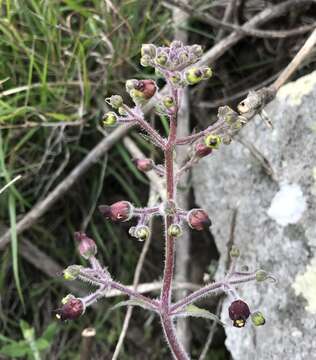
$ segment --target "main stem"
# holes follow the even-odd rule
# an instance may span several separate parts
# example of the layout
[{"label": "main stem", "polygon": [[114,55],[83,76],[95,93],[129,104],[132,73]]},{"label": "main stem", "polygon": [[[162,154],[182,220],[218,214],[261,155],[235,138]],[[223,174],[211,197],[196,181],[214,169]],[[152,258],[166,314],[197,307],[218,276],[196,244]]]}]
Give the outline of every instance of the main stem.
[{"label": "main stem", "polygon": [[[162,326],[168,343],[175,359],[180,360],[188,360],[189,357],[178,340],[176,332],[171,315],[171,298],[173,274],[174,270],[175,252],[175,237],[168,235],[168,228],[173,222],[174,215],[171,213],[166,215],[164,220],[165,232],[165,264],[162,289],[161,294],[160,310]],[[167,207],[172,207],[174,203],[175,195],[174,167],[173,154],[176,142],[177,117],[179,106],[178,91],[171,86],[172,96],[176,104],[175,109],[170,119],[170,128],[168,140],[164,151],[165,161],[165,166],[167,190]]]}]

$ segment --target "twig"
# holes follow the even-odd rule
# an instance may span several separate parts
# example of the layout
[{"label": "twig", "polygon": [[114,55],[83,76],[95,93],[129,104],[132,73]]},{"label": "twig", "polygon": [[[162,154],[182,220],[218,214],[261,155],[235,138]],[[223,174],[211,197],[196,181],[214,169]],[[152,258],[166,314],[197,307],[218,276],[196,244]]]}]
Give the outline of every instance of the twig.
[{"label": "twig", "polygon": [[[229,1],[225,9],[225,11],[223,19],[224,22],[228,22],[230,19],[233,13],[236,6],[237,0],[229,0]],[[222,39],[225,34],[225,30],[224,28],[220,28],[215,39],[215,43],[216,43]]]},{"label": "twig", "polygon": [[12,185],[17,181],[23,177],[20,175],[17,176],[3,187],[0,190],[0,194],[2,194],[6,189]]},{"label": "twig", "polygon": [[[291,36],[294,36],[305,33],[315,28],[315,24],[303,26],[301,26],[295,29],[287,30],[263,30],[248,28],[241,26],[229,23],[219,20],[215,18],[211,15],[204,12],[200,11],[193,6],[188,4],[183,1],[179,0],[168,0],[167,2],[173,5],[178,7],[192,16],[212,26],[221,27],[227,29],[236,31],[238,33],[256,37],[265,38],[283,38]],[[315,2],[313,0],[299,0],[299,4]]]},{"label": "twig", "polygon": [[291,76],[299,67],[308,55],[309,55],[316,43],[316,29],[315,29],[304,44],[303,46],[296,55],[290,63],[283,71],[276,81],[271,85],[277,90],[284,84],[286,83]]},{"label": "twig", "polygon": [[88,360],[92,359],[92,355],[91,353],[94,337],[95,339],[96,334],[96,330],[93,328],[86,328],[82,331],[81,335],[82,339],[81,345],[80,360]]}]

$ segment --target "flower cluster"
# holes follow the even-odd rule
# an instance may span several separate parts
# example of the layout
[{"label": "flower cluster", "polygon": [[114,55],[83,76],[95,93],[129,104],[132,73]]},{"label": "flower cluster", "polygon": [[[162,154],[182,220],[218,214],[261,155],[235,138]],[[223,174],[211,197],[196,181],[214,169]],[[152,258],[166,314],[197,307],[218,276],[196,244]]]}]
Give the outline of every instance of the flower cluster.
[{"label": "flower cluster", "polygon": [[[234,327],[243,328],[250,317],[255,326],[263,325],[266,321],[260,311],[251,312],[249,307],[237,293],[236,286],[251,281],[260,282],[273,277],[263,270],[252,272],[236,271],[236,262],[241,252],[236,247],[230,251],[231,261],[230,267],[224,279],[208,284],[176,302],[172,302],[172,286],[175,256],[175,241],[181,241],[184,222],[193,230],[201,231],[209,228],[213,223],[205,210],[197,208],[187,210],[179,207],[176,202],[177,187],[182,174],[204,157],[220,149],[222,145],[229,145],[233,138],[249,121],[254,111],[261,111],[258,100],[259,92],[250,94],[238,107],[236,112],[226,106],[219,108],[216,122],[204,130],[185,137],[177,137],[177,118],[181,102],[183,87],[196,84],[211,77],[213,71],[208,67],[199,65],[203,52],[200,45],[186,46],[179,41],[174,41],[168,46],[158,47],[152,44],[143,44],[141,51],[141,64],[146,67],[150,66],[154,68],[157,76],[165,78],[168,93],[161,94],[155,81],[150,79],[131,79],[126,81],[126,90],[133,102],[133,106],[126,105],[120,95],[113,95],[106,99],[106,103],[113,109],[106,113],[102,120],[102,125],[106,127],[127,124],[138,126],[146,133],[146,138],[164,154],[164,164],[157,164],[150,158],[133,159],[134,167],[145,173],[155,171],[165,181],[166,191],[166,199],[157,200],[156,205],[140,208],[135,206],[128,201],[122,200],[109,205],[99,205],[99,210],[106,221],[121,222],[136,220],[129,230],[129,234],[140,241],[147,241],[151,234],[150,221],[155,215],[163,218],[166,251],[160,298],[153,299],[115,281],[107,270],[97,259],[97,246],[95,241],[82,232],[74,233],[79,253],[89,263],[89,267],[78,265],[70,265],[63,273],[65,280],[82,280],[96,287],[95,291],[87,296],[80,298],[70,295],[63,299],[61,308],[56,311],[58,317],[62,320],[75,320],[84,313],[86,308],[105,295],[112,289],[126,295],[131,299],[124,304],[138,305],[158,314],[169,346],[175,359],[190,359],[181,346],[174,330],[173,321],[178,316],[197,316],[215,318],[207,310],[191,305],[201,298],[223,292],[231,299],[228,312]],[[156,113],[167,117],[170,131],[166,139],[145,120],[144,105],[150,101],[154,101]],[[187,160],[178,167],[174,166],[174,152],[182,145],[190,145]]]}]

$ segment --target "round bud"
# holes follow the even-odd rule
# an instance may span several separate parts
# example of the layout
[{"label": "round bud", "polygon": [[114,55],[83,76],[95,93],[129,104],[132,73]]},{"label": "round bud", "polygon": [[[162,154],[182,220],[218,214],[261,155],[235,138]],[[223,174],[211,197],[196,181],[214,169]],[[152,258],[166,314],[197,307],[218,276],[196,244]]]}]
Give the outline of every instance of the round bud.
[{"label": "round bud", "polygon": [[265,319],[263,315],[260,311],[257,311],[251,314],[251,318],[253,325],[257,326],[261,326],[265,324]]},{"label": "round bud", "polygon": [[106,102],[114,108],[117,109],[123,105],[123,100],[121,96],[119,95],[113,95],[110,97],[105,99]]},{"label": "round bud", "polygon": [[167,54],[163,53],[160,53],[156,58],[155,60],[157,64],[163,66],[167,64],[168,58]]},{"label": "round bud", "polygon": [[82,300],[78,298],[76,298],[72,296],[73,297],[68,297],[67,296],[68,300],[63,300],[67,302],[64,302],[62,307],[56,311],[56,317],[61,320],[63,321],[68,320],[74,320],[78,318],[83,314],[85,310],[85,306]]},{"label": "round bud", "polygon": [[183,63],[181,64],[188,62],[189,58],[188,54],[184,51],[180,53],[178,57],[180,63]]},{"label": "round bud", "polygon": [[141,53],[142,57],[146,55],[147,56],[150,58],[154,58],[156,55],[156,46],[153,44],[143,44],[141,48]]},{"label": "round bud", "polygon": [[218,135],[213,134],[209,134],[204,138],[204,142],[206,146],[211,148],[214,149],[218,149],[222,141],[221,137]]},{"label": "round bud", "polygon": [[151,61],[151,57],[147,55],[143,55],[140,60],[140,64],[144,67],[147,67],[151,65],[152,64]]},{"label": "round bud", "polygon": [[255,275],[256,279],[256,281],[261,282],[267,280],[269,276],[267,272],[261,269],[257,271],[256,271]]},{"label": "round bud", "polygon": [[81,232],[76,232],[74,235],[76,241],[78,241],[78,249],[79,253],[83,258],[88,259],[93,256],[95,256],[97,252],[97,248],[96,244],[93,239],[89,238],[85,233]]},{"label": "round bud", "polygon": [[105,127],[111,127],[116,125],[118,120],[117,115],[113,112],[108,112],[104,117],[102,120],[102,126]]},{"label": "round bud", "polygon": [[198,45],[194,44],[196,45],[194,45],[190,47],[190,51],[197,57],[200,58],[203,54],[203,50],[202,46]]},{"label": "round bud", "polygon": [[173,97],[169,96],[165,96],[163,99],[163,105],[168,109],[170,109],[175,105]]},{"label": "round bud", "polygon": [[134,159],[133,162],[139,171],[146,172],[152,170],[154,166],[154,163],[152,159],[147,159],[148,158],[144,159]]},{"label": "round bud", "polygon": [[154,96],[157,90],[157,86],[154,80],[149,79],[147,80],[139,80],[136,86],[135,85],[135,89],[141,93],[144,99],[145,98],[147,100]]},{"label": "round bud", "polygon": [[138,80],[136,79],[130,79],[128,80],[127,80],[125,85],[126,87],[126,91],[129,92],[133,89],[135,89],[138,83]]},{"label": "round bud", "polygon": [[188,84],[193,85],[199,83],[202,79],[203,81],[203,74],[201,70],[201,69],[194,67],[185,72],[185,79]]},{"label": "round bud", "polygon": [[127,112],[124,107],[119,107],[118,109],[118,113],[123,116],[126,116],[127,114]]},{"label": "round bud", "polygon": [[183,47],[183,43],[182,42],[178,40],[175,40],[171,42],[170,45],[171,48],[179,48]]},{"label": "round bud", "polygon": [[207,213],[202,209],[193,209],[188,212],[187,219],[187,221],[189,225],[192,229],[198,230],[200,231],[204,229],[208,229],[212,224],[212,223]]},{"label": "round bud", "polygon": [[250,311],[248,305],[244,301],[240,300],[237,300],[232,302],[228,309],[229,313],[229,316],[232,321],[234,326],[240,328],[245,326],[246,322],[250,315]]},{"label": "round bud", "polygon": [[202,158],[212,153],[213,149],[209,147],[202,143],[199,143],[195,145],[195,155],[200,158]]},{"label": "round bud", "polygon": [[181,236],[182,232],[181,226],[178,224],[171,224],[168,229],[168,235],[170,236],[177,237]]},{"label": "round bud", "polygon": [[229,255],[230,253],[230,257],[234,258],[238,258],[240,255],[240,251],[237,247],[233,245],[231,249]]},{"label": "round bud", "polygon": [[210,67],[206,67],[202,69],[202,76],[204,80],[209,79],[212,75],[212,71]]},{"label": "round bud", "polygon": [[144,225],[140,225],[135,228],[134,235],[140,241],[144,241],[148,239],[150,235],[150,230],[148,226]]},{"label": "round bud", "polygon": [[80,273],[82,266],[78,265],[69,265],[63,272],[63,276],[65,280],[72,281],[76,279]]},{"label": "round bud", "polygon": [[126,201],[119,201],[109,206],[107,205],[101,205],[99,206],[99,210],[106,219],[110,219],[117,222],[120,221],[126,221],[130,220],[133,215],[133,206],[130,202]]},{"label": "round bud", "polygon": [[171,83],[175,85],[181,84],[180,83],[182,79],[180,72],[173,72],[169,79],[170,79]]}]

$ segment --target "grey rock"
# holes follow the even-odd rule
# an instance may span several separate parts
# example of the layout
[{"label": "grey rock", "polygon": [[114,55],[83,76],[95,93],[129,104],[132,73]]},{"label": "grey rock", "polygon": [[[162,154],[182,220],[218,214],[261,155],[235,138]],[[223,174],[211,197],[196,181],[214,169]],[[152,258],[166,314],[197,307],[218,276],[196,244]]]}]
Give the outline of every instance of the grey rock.
[{"label": "grey rock", "polygon": [[[264,326],[255,328],[249,321],[246,327],[242,329],[227,326],[226,331],[227,337],[226,344],[234,359],[239,360],[255,360],[282,359],[291,360],[316,359],[316,184],[316,71],[282,87],[275,100],[267,106],[266,110],[274,125],[274,130],[268,129],[258,116],[242,130],[242,137],[252,144],[263,154],[270,164],[274,173],[274,179],[265,173],[261,164],[245,146],[235,140],[228,146],[223,146],[197,165],[193,173],[193,178],[196,200],[199,206],[207,210],[213,221],[212,231],[218,248],[221,254],[217,277],[222,278],[224,271],[233,208],[237,208],[237,219],[234,239],[241,252],[239,266],[246,264],[252,270],[262,268],[274,274],[278,278],[278,283],[249,283],[236,289],[240,296],[249,304],[251,311],[260,310],[265,316],[267,322]],[[295,184],[300,188],[306,201],[307,207],[297,220],[283,226],[278,224],[274,218],[269,217],[268,210],[282,183]],[[223,305],[222,320],[231,324],[227,314],[228,301]],[[290,197],[287,206],[292,206]]]}]

